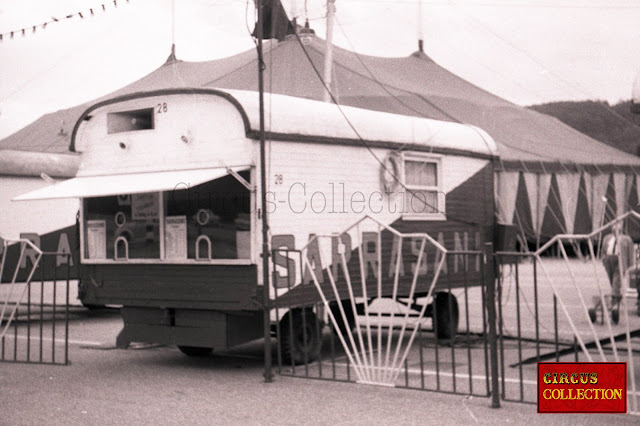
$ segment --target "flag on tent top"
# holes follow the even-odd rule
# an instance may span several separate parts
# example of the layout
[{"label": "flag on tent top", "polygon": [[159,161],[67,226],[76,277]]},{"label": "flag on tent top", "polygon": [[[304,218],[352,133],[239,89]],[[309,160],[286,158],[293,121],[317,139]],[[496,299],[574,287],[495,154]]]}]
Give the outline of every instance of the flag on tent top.
[{"label": "flag on tent top", "polygon": [[[286,35],[295,34],[294,24],[289,20],[284,8],[279,0],[262,0],[263,8],[263,39],[276,39],[281,41],[285,39]],[[258,38],[257,22],[252,35],[254,37]],[[254,0],[257,8],[259,4],[259,0]]]}]

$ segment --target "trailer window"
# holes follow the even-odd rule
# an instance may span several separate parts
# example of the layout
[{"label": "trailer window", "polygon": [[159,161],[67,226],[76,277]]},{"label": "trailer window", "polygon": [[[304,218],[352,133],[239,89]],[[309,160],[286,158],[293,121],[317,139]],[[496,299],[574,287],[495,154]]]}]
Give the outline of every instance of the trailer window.
[{"label": "trailer window", "polygon": [[[204,261],[211,259],[250,259],[250,192],[233,177],[228,175],[221,178],[187,189],[166,192],[164,196],[165,204],[165,234],[168,239],[173,231],[179,235],[178,240],[186,243],[171,247],[168,240],[166,251],[167,258],[180,258]],[[239,173],[245,180],[250,180],[249,171]]]},{"label": "trailer window", "polygon": [[85,258],[94,260],[107,259],[117,260],[136,259],[160,259],[159,198],[157,193],[140,194],[100,197],[86,199],[84,204],[85,208]]},{"label": "trailer window", "polygon": [[[228,175],[184,190],[180,183],[173,191],[88,198],[83,202],[84,244],[83,249],[84,259],[98,263],[112,261],[138,261],[184,263],[224,260],[251,259],[251,231],[250,226],[251,192],[232,176]],[[239,172],[245,180],[250,181],[250,171]]]},{"label": "trailer window", "polygon": [[405,192],[405,198],[404,209],[405,217],[420,219],[440,219],[444,218],[445,207],[444,204],[444,194],[442,190],[442,185],[441,162],[439,157],[406,156],[403,163]]},{"label": "trailer window", "polygon": [[107,133],[110,134],[134,131],[154,129],[154,111],[151,107],[147,109],[143,109],[130,111],[115,112],[107,114]]}]

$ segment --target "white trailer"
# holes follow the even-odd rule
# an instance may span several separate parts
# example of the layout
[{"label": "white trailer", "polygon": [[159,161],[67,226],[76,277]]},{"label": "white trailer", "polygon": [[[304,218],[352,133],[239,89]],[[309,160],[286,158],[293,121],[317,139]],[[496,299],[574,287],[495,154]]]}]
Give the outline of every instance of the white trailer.
[{"label": "white trailer", "polygon": [[[178,345],[187,354],[197,354],[246,342],[263,336],[263,280],[261,256],[261,220],[258,94],[254,92],[206,89],[176,89],[132,94],[91,105],[75,125],[70,150],[83,154],[77,177],[19,196],[17,200],[80,198],[80,292],[83,303],[90,305],[121,304],[124,325],[117,342],[121,347],[137,341]],[[411,240],[407,243],[405,260],[397,264],[392,234],[371,237],[378,227],[343,234],[338,243],[315,241],[314,235],[338,233],[368,215],[380,223],[406,233],[427,233],[449,250],[480,249],[494,237],[494,161],[498,155],[495,143],[483,130],[467,125],[382,113],[278,95],[266,95],[266,185],[273,281],[268,291],[281,306],[291,308],[320,300],[316,286],[309,285],[314,275],[321,284],[328,268],[335,268],[337,256],[356,264],[355,248],[365,246],[365,270],[386,278],[393,269],[409,280],[412,268],[422,268],[425,280],[433,272],[434,254],[427,254],[416,267]],[[480,283],[479,261],[446,267],[438,281],[438,288],[452,288],[470,277]],[[292,252],[304,246],[310,268],[303,268],[300,255]],[[452,307],[449,293],[441,292],[443,301]]]}]

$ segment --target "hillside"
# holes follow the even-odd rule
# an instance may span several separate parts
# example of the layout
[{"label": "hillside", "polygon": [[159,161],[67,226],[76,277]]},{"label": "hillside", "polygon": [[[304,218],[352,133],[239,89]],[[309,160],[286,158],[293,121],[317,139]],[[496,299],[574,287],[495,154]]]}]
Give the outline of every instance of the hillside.
[{"label": "hillside", "polygon": [[599,101],[590,101],[566,102],[555,102],[530,106],[529,108],[555,117],[577,130],[595,139],[622,150],[635,155],[640,155],[640,114],[633,114],[630,110],[631,101],[625,101],[611,106],[607,102]]}]

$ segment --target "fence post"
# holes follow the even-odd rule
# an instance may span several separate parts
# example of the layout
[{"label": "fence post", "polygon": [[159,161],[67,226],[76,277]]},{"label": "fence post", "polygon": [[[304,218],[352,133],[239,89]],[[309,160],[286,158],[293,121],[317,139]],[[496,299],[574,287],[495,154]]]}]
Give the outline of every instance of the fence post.
[{"label": "fence post", "polygon": [[491,369],[491,395],[492,399],[491,408],[500,408],[497,345],[496,320],[495,289],[495,276],[493,244],[489,242],[484,244],[484,261],[485,265],[484,272],[484,284],[487,288],[486,295],[487,316],[488,320],[489,342]]},{"label": "fence post", "polygon": [[273,382],[272,367],[272,347],[271,338],[270,315],[271,308],[270,295],[270,289],[271,281],[269,278],[269,259],[268,244],[263,242],[263,251],[261,255],[263,258],[263,267],[265,270],[263,276],[263,301],[263,323],[264,345],[264,370],[263,372],[264,382],[269,383]]}]

